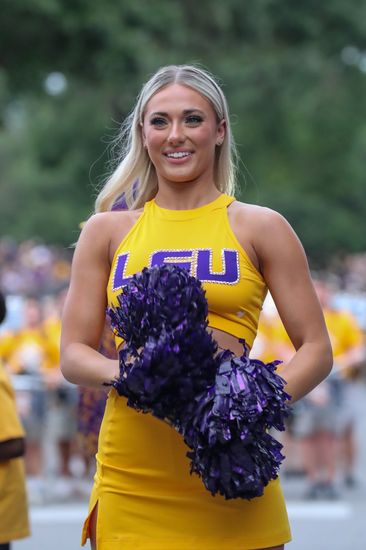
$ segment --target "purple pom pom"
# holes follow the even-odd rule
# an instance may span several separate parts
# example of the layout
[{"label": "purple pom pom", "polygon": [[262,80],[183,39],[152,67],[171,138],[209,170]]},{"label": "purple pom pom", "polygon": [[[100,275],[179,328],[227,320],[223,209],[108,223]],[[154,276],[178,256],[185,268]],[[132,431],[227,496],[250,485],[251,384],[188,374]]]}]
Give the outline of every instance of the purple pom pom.
[{"label": "purple pom pom", "polygon": [[200,281],[189,275],[187,270],[172,264],[164,264],[160,266],[155,266],[151,268],[144,268],[141,273],[134,275],[118,297],[118,307],[108,309],[112,327],[116,333],[125,340],[126,346],[133,350],[137,350],[146,343],[149,338],[154,338],[158,340],[163,331],[175,331],[179,334],[191,334],[198,328],[204,330],[207,326],[208,305]]},{"label": "purple pom pom", "polygon": [[112,326],[115,332],[126,341],[126,345],[120,353],[120,378],[112,383],[119,394],[127,397],[129,405],[141,411],[148,412],[178,425],[182,409],[194,403],[194,398],[211,384],[215,377],[217,366],[215,358],[217,344],[207,330],[207,302],[200,281],[189,275],[188,271],[172,264],[166,264],[146,269],[134,276],[119,297],[119,306],[109,310]]},{"label": "purple pom pom", "polygon": [[279,361],[267,364],[257,360],[250,360],[245,353],[240,358],[236,357],[228,350],[219,355],[221,360],[214,385],[206,392],[197,397],[195,415],[184,424],[183,436],[186,444],[193,450],[187,454],[191,460],[191,471],[197,473],[202,479],[207,489],[213,494],[219,493],[228,498],[251,498],[262,495],[264,488],[270,480],[277,477],[280,465],[284,457],[281,452],[282,445],[267,432],[272,427],[284,431],[284,420],[289,411],[286,401],[291,397],[284,392],[284,380],[274,372]]},{"label": "purple pom pom", "polygon": [[172,264],[162,264],[143,271],[133,276],[118,298],[118,307],[108,309],[113,329],[125,342],[125,346],[120,352],[120,377],[111,382],[119,394],[127,397],[129,406],[167,421],[181,434],[190,450],[187,455],[191,460],[191,472],[198,474],[209,491],[214,495],[218,493],[228,498],[251,498],[262,495],[264,488],[270,480],[276,478],[283,456],[281,452],[282,445],[267,432],[271,427],[283,430],[288,408],[287,400],[291,397],[284,392],[284,380],[274,372],[279,361],[267,364],[249,359],[244,341],[244,354],[237,358],[229,349],[217,354],[217,344],[207,330],[208,306],[201,283],[182,268]]}]

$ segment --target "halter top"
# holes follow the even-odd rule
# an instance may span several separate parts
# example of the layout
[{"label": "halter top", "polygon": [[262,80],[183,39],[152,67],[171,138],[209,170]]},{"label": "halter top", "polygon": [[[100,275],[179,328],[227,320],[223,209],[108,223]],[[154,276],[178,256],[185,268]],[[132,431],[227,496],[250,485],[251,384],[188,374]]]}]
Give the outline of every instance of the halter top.
[{"label": "halter top", "polygon": [[[267,290],[264,279],[255,267],[236,237],[229,223],[227,208],[236,198],[222,194],[213,201],[197,208],[186,210],[169,210],[156,205],[155,198],[145,203],[143,212],[119,245],[113,258],[107,291],[109,305],[116,305],[118,295],[133,275],[144,268],[165,263],[173,263],[188,269],[191,275],[199,279],[205,291],[209,309],[208,322],[209,326],[223,331],[245,340],[248,346],[252,346],[257,330],[259,316]],[[117,346],[122,341],[117,336]]]}]

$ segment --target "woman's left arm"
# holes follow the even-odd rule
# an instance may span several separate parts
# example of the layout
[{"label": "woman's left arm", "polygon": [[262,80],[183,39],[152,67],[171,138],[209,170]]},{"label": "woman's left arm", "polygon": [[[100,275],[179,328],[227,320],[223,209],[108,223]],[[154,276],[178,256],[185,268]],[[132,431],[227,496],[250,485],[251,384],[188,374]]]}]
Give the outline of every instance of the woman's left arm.
[{"label": "woman's left arm", "polygon": [[259,261],[261,271],[273,298],[284,326],[296,350],[295,356],[281,370],[281,375],[287,381],[286,390],[292,397],[292,401],[296,401],[308,393],[328,375],[332,367],[332,350],[323,315],[316,293],[313,286],[305,253],[301,244],[295,233],[287,221],[280,214],[264,207],[256,221],[256,233],[253,242]]}]

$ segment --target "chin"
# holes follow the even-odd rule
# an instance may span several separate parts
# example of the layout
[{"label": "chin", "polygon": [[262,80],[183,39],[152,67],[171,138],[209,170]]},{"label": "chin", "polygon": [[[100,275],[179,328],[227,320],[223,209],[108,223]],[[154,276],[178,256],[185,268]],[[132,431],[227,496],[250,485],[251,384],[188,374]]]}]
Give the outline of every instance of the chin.
[{"label": "chin", "polygon": [[192,172],[188,173],[182,174],[175,173],[171,173],[161,174],[162,179],[172,183],[182,184],[187,183],[191,183],[196,181],[200,178],[200,174]]},{"label": "chin", "polygon": [[168,183],[177,185],[178,186],[188,185],[196,183],[197,179],[195,178],[165,178]]}]

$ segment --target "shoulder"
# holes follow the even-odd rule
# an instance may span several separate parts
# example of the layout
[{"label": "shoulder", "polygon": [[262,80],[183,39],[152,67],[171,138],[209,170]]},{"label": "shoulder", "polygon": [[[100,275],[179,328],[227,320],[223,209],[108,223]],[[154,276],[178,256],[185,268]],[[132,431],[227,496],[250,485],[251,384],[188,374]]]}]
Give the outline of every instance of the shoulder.
[{"label": "shoulder", "polygon": [[122,210],[120,211],[110,211],[93,214],[85,223],[83,223],[80,239],[101,241],[110,240],[116,231],[121,232],[125,229],[127,231],[141,213],[140,209],[131,211],[127,210]]},{"label": "shoulder", "polygon": [[278,212],[269,208],[250,204],[242,203],[236,201],[233,205],[236,218],[235,223],[238,233],[244,235],[250,242],[257,256],[261,272],[265,273],[268,266],[275,268],[280,265],[285,266],[289,266],[296,263],[303,266],[307,263],[305,253],[302,245],[294,230],[286,219]]},{"label": "shoulder", "polygon": [[100,257],[105,259],[110,264],[118,245],[131,229],[143,212],[143,208],[136,210],[131,210],[111,211],[93,214],[84,224],[77,244],[77,249],[83,249],[87,251],[91,249]]},{"label": "shoulder", "polygon": [[238,201],[234,201],[230,206],[233,215],[244,222],[253,224],[257,227],[262,229],[269,228],[273,228],[277,226],[284,226],[289,227],[290,225],[286,219],[278,212],[270,208]]},{"label": "shoulder", "polygon": [[123,223],[123,221],[127,222],[127,221],[131,216],[131,211],[122,210],[120,211],[108,211],[104,212],[96,213],[90,216],[86,221],[82,223],[82,232],[85,233],[105,231],[111,226],[113,226],[118,223]]},{"label": "shoulder", "polygon": [[229,216],[238,229],[242,228],[242,231],[246,233],[250,238],[254,245],[262,242],[266,244],[270,235],[272,243],[277,239],[282,240],[297,238],[293,229],[285,217],[278,212],[270,208],[236,201],[230,205]]}]

